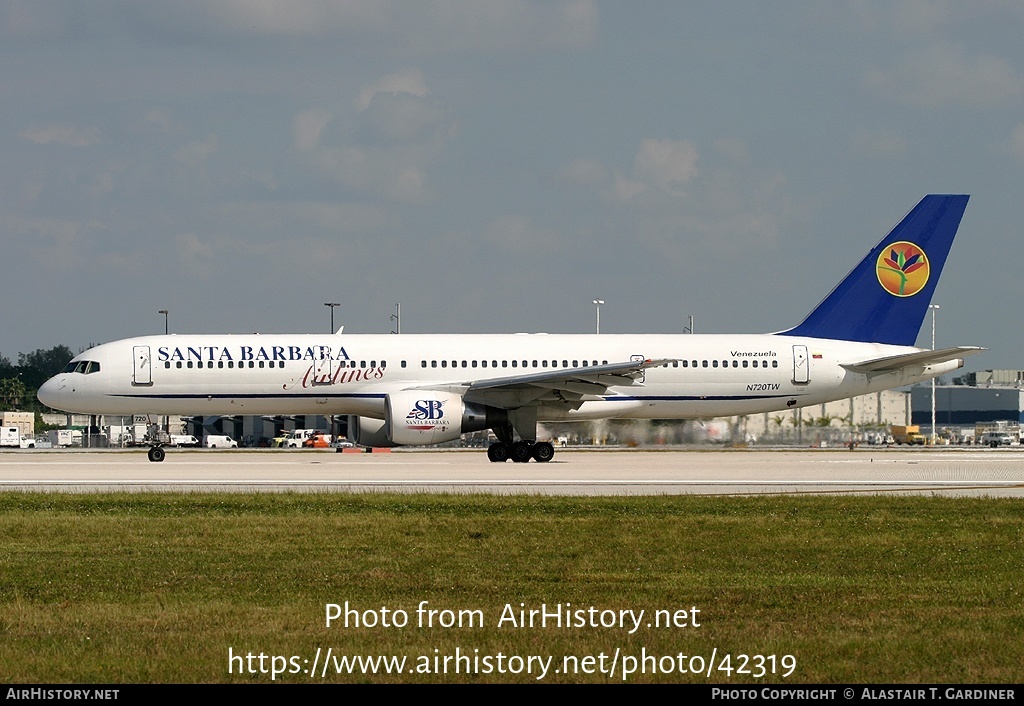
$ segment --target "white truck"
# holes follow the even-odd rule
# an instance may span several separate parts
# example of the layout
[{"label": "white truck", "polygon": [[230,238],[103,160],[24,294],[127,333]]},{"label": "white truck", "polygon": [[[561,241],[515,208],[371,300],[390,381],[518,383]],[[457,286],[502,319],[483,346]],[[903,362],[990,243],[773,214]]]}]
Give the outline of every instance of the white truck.
[{"label": "white truck", "polygon": [[0,447],[8,447],[19,448],[21,445],[21,436],[19,428],[15,426],[5,426],[0,428]]},{"label": "white truck", "polygon": [[208,435],[204,437],[203,446],[206,448],[238,448],[238,442],[226,435]]},{"label": "white truck", "polygon": [[172,435],[168,438],[170,438],[169,444],[173,446],[180,447],[186,446],[191,447],[196,447],[200,446],[199,440],[193,435]]},{"label": "white truck", "polygon": [[304,442],[312,437],[318,432],[314,429],[295,429],[286,435],[283,445],[284,448],[303,448]]},{"label": "white truck", "polygon": [[69,429],[48,430],[47,435],[53,447],[66,447],[76,445],[81,445],[81,431]]}]

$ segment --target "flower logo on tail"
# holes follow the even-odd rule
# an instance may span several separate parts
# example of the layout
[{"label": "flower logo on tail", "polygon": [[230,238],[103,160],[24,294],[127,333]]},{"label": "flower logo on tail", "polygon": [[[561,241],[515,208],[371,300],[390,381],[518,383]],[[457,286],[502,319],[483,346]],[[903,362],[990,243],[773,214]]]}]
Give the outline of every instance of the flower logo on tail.
[{"label": "flower logo on tail", "polygon": [[921,248],[910,242],[900,241],[885,247],[875,263],[878,280],[884,289],[895,296],[906,297],[915,295],[925,287],[930,275],[930,265],[927,257]]}]

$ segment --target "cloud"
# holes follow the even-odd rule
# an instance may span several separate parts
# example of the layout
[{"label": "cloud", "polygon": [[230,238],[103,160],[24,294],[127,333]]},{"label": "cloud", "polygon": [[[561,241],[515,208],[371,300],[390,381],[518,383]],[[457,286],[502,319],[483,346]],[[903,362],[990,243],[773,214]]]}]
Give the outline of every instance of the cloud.
[{"label": "cloud", "polygon": [[[651,189],[678,195],[682,186],[693,179],[699,173],[696,165],[699,155],[696,146],[690,140],[648,139],[643,139],[633,162],[633,174],[631,178],[616,173],[612,187],[614,196],[620,200],[628,201]],[[596,173],[595,165],[588,166],[589,172]]]},{"label": "cloud", "polygon": [[424,97],[429,94],[423,74],[417,69],[409,69],[386,75],[373,83],[361,89],[355,102],[358,110],[362,111],[367,109],[376,95],[381,93],[393,95],[398,95],[404,93],[420,97]]},{"label": "cloud", "polygon": [[668,140],[644,139],[634,161],[634,172],[639,179],[655,187],[668,191],[677,189],[697,175],[697,164],[698,154],[695,144],[687,140],[678,141]]},{"label": "cloud", "polygon": [[327,111],[322,109],[311,109],[297,114],[293,120],[293,132],[295,148],[302,152],[310,152],[316,147],[323,131],[332,118],[331,114]]},{"label": "cloud", "polygon": [[977,106],[995,106],[1024,97],[1024,81],[1008,62],[996,56],[984,54],[969,57],[961,47],[943,45],[916,52],[907,56],[902,65],[885,70],[876,68],[868,73],[864,80],[868,88],[908,104],[932,108],[954,105]]},{"label": "cloud", "polygon": [[95,128],[82,128],[68,124],[55,124],[46,126],[33,126],[18,133],[19,137],[38,144],[56,144],[74,147],[84,147],[100,143],[100,131]]}]

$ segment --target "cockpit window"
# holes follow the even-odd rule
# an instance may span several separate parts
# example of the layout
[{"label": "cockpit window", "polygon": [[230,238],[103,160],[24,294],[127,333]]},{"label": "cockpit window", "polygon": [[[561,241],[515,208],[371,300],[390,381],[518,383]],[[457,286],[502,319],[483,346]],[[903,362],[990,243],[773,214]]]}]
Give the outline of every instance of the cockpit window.
[{"label": "cockpit window", "polygon": [[62,371],[62,373],[75,373],[88,374],[98,372],[100,371],[100,363],[95,361],[73,361],[68,363]]}]

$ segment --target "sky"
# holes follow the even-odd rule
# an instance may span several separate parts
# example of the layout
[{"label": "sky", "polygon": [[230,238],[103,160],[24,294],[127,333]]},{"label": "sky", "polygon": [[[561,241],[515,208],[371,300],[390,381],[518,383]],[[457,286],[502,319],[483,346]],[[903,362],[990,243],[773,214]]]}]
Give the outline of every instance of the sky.
[{"label": "sky", "polygon": [[[0,0],[0,347],[5,356],[64,343],[76,351],[93,343],[163,332],[165,308],[172,333],[328,332],[331,301],[346,333],[388,333],[400,302],[402,333],[593,332],[599,297],[602,333],[681,333],[692,315],[696,333],[770,332],[795,326],[926,193],[966,193],[972,196],[938,289],[937,346],[978,345],[991,350],[969,359],[967,369],[1024,368],[1019,321],[1024,167],[1024,4],[1013,2],[644,2],[489,0],[181,0],[162,2]],[[918,345],[931,345],[928,321]]]}]

